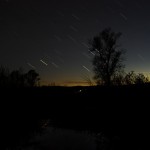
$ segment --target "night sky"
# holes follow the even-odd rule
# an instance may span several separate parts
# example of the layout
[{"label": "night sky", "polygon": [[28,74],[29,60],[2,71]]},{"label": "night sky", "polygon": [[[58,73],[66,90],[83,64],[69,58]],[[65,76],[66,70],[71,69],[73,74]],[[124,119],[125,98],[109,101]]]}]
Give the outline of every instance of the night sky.
[{"label": "night sky", "polygon": [[0,65],[5,66],[13,70],[22,67],[25,72],[31,69],[35,69],[40,75],[42,84],[49,84],[53,82],[60,85],[80,85],[84,83],[86,77],[93,78],[91,58],[94,56],[88,52],[88,40],[100,32],[107,27],[111,27],[114,32],[123,32],[119,42],[126,51],[126,59],[124,62],[126,66],[125,70],[128,71],[134,70],[136,72],[141,72],[149,76],[150,68],[150,4],[149,0],[0,0]]}]

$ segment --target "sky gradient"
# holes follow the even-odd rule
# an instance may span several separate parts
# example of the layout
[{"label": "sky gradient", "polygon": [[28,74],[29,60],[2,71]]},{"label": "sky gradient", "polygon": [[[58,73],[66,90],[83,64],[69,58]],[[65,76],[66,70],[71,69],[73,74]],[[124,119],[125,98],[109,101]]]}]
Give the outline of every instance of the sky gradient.
[{"label": "sky gradient", "polygon": [[88,51],[88,40],[100,32],[107,27],[111,27],[113,31],[122,33],[122,35],[119,42],[126,51],[126,58],[124,62],[126,66],[125,70],[128,71],[134,70],[136,72],[141,72],[149,76],[150,68],[150,23],[150,8],[149,10],[150,2],[147,0],[74,0],[0,0],[0,65],[8,67],[11,71],[20,67],[27,71],[30,69],[35,69],[40,75],[42,84],[49,84],[54,82],[60,85],[80,85],[84,83],[86,77],[92,78],[93,74],[91,61],[93,56]]}]

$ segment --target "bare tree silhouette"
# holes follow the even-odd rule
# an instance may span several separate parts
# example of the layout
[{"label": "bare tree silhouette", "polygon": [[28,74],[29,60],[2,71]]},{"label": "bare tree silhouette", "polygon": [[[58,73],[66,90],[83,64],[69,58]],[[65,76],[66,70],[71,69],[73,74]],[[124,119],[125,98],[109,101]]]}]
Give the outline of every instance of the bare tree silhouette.
[{"label": "bare tree silhouette", "polygon": [[123,70],[124,66],[122,63],[123,58],[122,55],[124,54],[124,50],[120,48],[120,47],[117,43],[119,38],[121,35],[121,33],[116,33],[111,30],[111,28],[106,28],[96,36],[94,36],[92,40],[89,41],[90,48],[89,50],[94,53],[93,63],[95,76],[94,77],[96,80],[98,84],[110,85],[112,82],[113,76],[121,70]]}]

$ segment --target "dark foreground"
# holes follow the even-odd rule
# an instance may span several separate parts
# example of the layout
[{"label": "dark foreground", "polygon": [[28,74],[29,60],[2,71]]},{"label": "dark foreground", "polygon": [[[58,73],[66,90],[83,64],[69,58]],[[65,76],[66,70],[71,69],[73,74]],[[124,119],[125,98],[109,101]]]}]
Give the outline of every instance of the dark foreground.
[{"label": "dark foreground", "polygon": [[[77,131],[87,131],[93,133],[103,133],[103,135],[109,139],[109,143],[107,143],[108,146],[102,149],[144,149],[144,146],[149,142],[147,136],[149,133],[149,111],[150,89],[150,85],[148,84],[146,85],[131,86],[111,87],[50,87],[28,88],[1,89],[1,128],[0,128],[2,143],[0,149],[5,149],[7,148],[16,149],[20,146],[25,147],[29,144],[29,140],[31,136],[38,133],[42,133],[43,127],[48,124],[47,120],[50,120],[50,125],[56,128],[76,130]],[[117,140],[113,139],[117,138]]]}]

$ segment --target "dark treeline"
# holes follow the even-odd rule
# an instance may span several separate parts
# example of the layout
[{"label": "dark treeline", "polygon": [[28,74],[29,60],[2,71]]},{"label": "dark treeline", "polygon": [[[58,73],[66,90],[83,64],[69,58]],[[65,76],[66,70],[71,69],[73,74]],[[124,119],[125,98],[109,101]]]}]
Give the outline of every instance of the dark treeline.
[{"label": "dark treeline", "polygon": [[22,69],[14,70],[10,72],[8,68],[1,66],[0,67],[0,87],[4,87],[2,88],[9,87],[32,87],[37,85],[39,81],[40,80],[39,75],[35,70],[30,70],[26,73],[24,73]]}]

